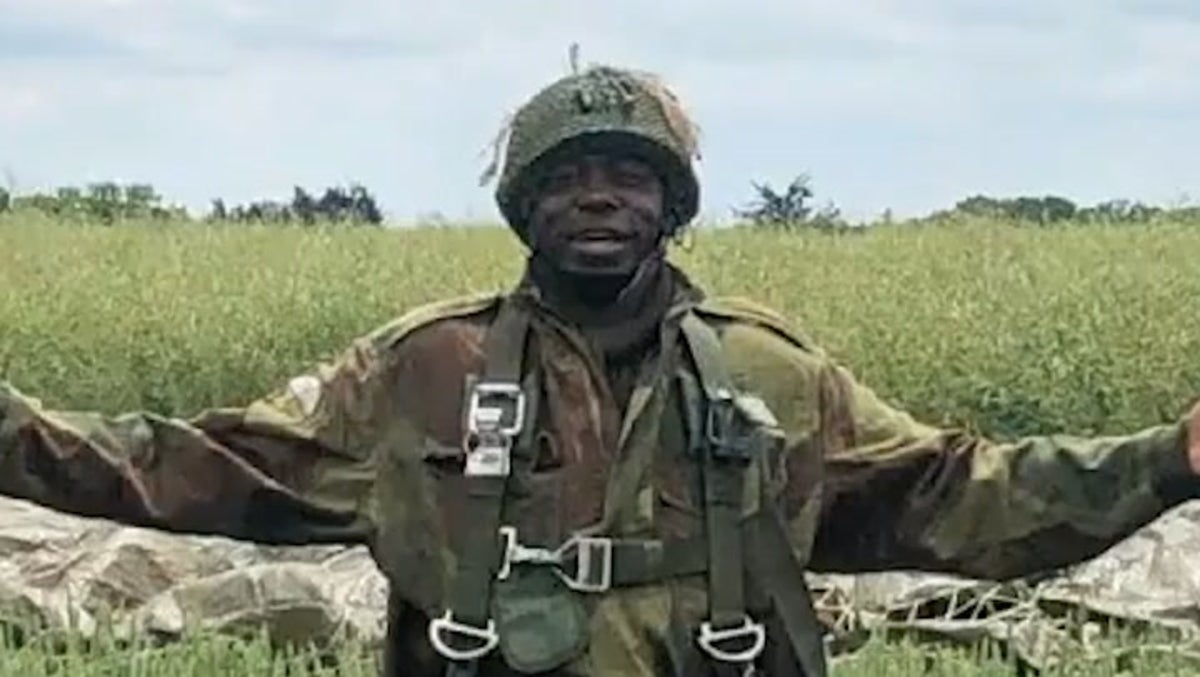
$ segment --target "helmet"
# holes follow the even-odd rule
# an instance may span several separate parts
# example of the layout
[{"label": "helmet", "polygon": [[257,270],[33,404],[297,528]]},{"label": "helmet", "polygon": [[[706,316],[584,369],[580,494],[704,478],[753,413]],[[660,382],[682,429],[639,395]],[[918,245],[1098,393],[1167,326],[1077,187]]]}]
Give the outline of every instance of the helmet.
[{"label": "helmet", "polygon": [[[634,153],[655,168],[664,183],[668,234],[673,234],[692,220],[698,211],[699,185],[691,160],[698,156],[696,130],[675,95],[652,74],[595,65],[582,72],[559,79],[538,92],[519,109],[506,127],[507,139],[504,150],[504,168],[497,185],[496,201],[507,222],[522,238],[526,238],[527,216],[523,200],[542,169],[557,159],[587,151],[620,151]],[[495,173],[497,161],[488,171]]]}]

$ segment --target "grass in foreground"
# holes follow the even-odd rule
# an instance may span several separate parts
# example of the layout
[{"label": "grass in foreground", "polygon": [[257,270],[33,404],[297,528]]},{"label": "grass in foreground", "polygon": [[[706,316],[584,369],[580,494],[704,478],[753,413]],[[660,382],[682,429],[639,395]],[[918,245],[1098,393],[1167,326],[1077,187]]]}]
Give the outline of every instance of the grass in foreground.
[{"label": "grass in foreground", "polygon": [[[252,675],[258,677],[378,677],[378,651],[358,641],[322,648],[277,647],[263,634],[243,638],[203,633],[178,642],[162,644],[120,642],[102,634],[90,642],[73,635],[16,642],[8,632],[0,644],[0,677],[215,677]],[[1023,670],[997,646],[959,647],[937,647],[904,640],[888,641],[876,636],[851,657],[834,660],[832,677],[1015,677],[1035,673]],[[1180,677],[1200,674],[1200,660],[1167,647],[1140,647],[1130,644],[1089,660],[1067,658],[1037,674],[1043,677]]]}]

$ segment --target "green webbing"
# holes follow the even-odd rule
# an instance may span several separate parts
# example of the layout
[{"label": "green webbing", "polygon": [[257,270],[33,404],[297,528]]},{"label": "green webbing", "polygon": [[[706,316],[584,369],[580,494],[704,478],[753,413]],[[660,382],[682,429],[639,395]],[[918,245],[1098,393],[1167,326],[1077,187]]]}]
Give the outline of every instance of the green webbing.
[{"label": "green webbing", "polygon": [[[750,521],[746,531],[742,530],[740,522],[742,494],[746,465],[744,449],[726,449],[724,456],[707,441],[707,418],[701,418],[699,427],[705,444],[700,445],[709,541],[710,621],[717,629],[740,624],[745,617],[744,567],[750,571],[778,615],[792,651],[805,677],[828,677],[820,622],[816,617],[803,569],[792,553],[783,519],[777,506],[767,503]],[[733,392],[732,380],[726,368],[720,343],[715,331],[693,314],[684,318],[683,329],[690,346],[708,404]],[[710,664],[709,668],[719,674],[732,674],[731,666]],[[684,669],[697,671],[701,666],[689,665]],[[754,552],[752,557],[743,560],[744,552]]]},{"label": "green webbing", "polygon": [[[709,554],[709,621],[716,630],[728,629],[742,625],[747,619],[744,590],[743,549],[740,519],[742,510],[744,475],[753,458],[706,439],[701,448],[700,464],[704,489],[704,502]],[[695,362],[705,397],[704,419],[702,429],[706,435],[711,432],[707,424],[711,417],[732,413],[733,384],[726,367],[721,344],[714,330],[693,314],[689,314],[682,319],[682,329]]]},{"label": "green webbing", "polygon": [[658,583],[675,578],[705,573],[709,568],[707,540],[701,537],[658,540],[632,539],[628,540],[614,539],[612,543],[612,576],[611,583],[613,587],[635,586]]},{"label": "green webbing", "polygon": [[[792,649],[806,677],[827,677],[827,671],[821,626],[814,611],[804,572],[791,551],[782,517],[776,506],[768,504],[751,521],[747,544],[741,543],[739,521],[743,472],[730,472],[736,468],[731,461],[716,462],[710,450],[704,461],[707,507],[716,507],[716,515],[709,516],[710,535],[729,543],[726,547],[737,552],[737,568],[716,550],[710,570],[710,588],[714,598],[710,603],[713,624],[719,628],[723,618],[735,623],[741,619],[743,599],[742,564],[746,562],[761,584],[780,618]],[[690,341],[705,393],[711,393],[720,388],[732,389],[715,332],[693,315],[685,319],[684,330]],[[736,574],[736,580],[722,583],[721,570]],[[755,555],[747,560],[740,559],[746,545],[751,547]]]},{"label": "green webbing", "polygon": [[749,541],[756,555],[749,560],[750,566],[763,586],[781,620],[793,651],[806,677],[828,677],[822,627],[812,606],[812,599],[803,570],[794,557],[788,542],[782,516],[774,506],[768,506],[752,521]]},{"label": "green webbing", "polygon": [[[510,472],[508,476],[476,476],[466,478],[467,495],[463,506],[467,531],[452,588],[449,607],[456,622],[482,629],[489,623],[492,583],[504,558],[499,530],[502,521],[505,495],[509,479],[530,463],[529,442],[536,423],[536,381],[532,378],[522,379],[522,368],[528,329],[528,318],[526,312],[515,307],[510,300],[502,304],[485,338],[485,367],[483,380],[522,383],[526,399],[524,426],[512,447]],[[450,664],[448,674],[473,674],[475,666]]]}]

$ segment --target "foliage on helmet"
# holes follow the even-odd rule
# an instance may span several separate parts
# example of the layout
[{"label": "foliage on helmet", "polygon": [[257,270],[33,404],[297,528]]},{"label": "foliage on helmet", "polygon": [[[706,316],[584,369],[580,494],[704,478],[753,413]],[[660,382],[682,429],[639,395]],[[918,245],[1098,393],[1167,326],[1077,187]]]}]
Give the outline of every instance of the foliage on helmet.
[{"label": "foliage on helmet", "polygon": [[604,66],[594,66],[551,83],[533,96],[509,119],[495,141],[493,161],[485,172],[484,181],[500,173],[496,193],[497,204],[511,227],[524,237],[527,214],[524,200],[541,171],[557,158],[587,150],[632,152],[652,165],[664,180],[668,226],[672,233],[689,223],[698,211],[699,185],[691,161],[699,157],[697,129],[676,96],[658,77],[648,73]]}]

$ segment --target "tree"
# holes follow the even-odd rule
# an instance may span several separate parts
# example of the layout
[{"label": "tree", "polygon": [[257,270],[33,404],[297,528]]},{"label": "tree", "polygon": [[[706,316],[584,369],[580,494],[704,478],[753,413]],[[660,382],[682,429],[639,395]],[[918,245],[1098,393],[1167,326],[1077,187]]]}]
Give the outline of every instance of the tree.
[{"label": "tree", "polygon": [[361,185],[353,184],[347,188],[329,186],[318,198],[300,186],[294,186],[290,202],[260,201],[227,209],[223,201],[214,200],[210,219],[226,219],[238,222],[263,222],[291,223],[299,221],[308,226],[318,222],[346,223],[357,225],[382,223],[383,217],[374,197]]},{"label": "tree", "polygon": [[813,197],[814,193],[810,186],[810,177],[806,174],[801,174],[792,181],[783,193],[776,192],[769,184],[751,183],[758,197],[743,210],[735,210],[735,215],[750,220],[755,226],[763,226],[791,228],[806,222],[811,212],[811,207],[805,202]]},{"label": "tree", "polygon": [[163,211],[160,206],[161,198],[150,184],[131,184],[124,187],[123,194],[123,211],[125,215],[142,217],[149,216],[163,216]]},{"label": "tree", "polygon": [[955,205],[954,210],[965,214],[976,216],[985,216],[996,217],[1007,216],[1007,211],[1001,201],[993,198],[981,195],[976,195],[961,200]]},{"label": "tree", "polygon": [[380,224],[383,220],[383,216],[373,196],[362,186],[357,184],[350,187],[352,209],[358,220],[366,223],[375,224]]},{"label": "tree", "polygon": [[299,186],[295,186],[293,191],[292,208],[293,213],[302,220],[305,224],[311,224],[317,219],[317,202],[304,189]]},{"label": "tree", "polygon": [[842,219],[840,210],[831,202],[819,209],[815,209],[807,202],[814,197],[810,177],[806,174],[801,174],[794,179],[782,193],[776,191],[770,186],[765,184],[751,183],[758,195],[758,199],[743,210],[735,210],[735,215],[749,220],[756,226],[790,229],[801,227],[824,230],[844,230],[850,226]]},{"label": "tree", "polygon": [[960,201],[956,204],[954,210],[967,215],[995,218],[1003,218],[1034,222],[1042,225],[1074,219],[1078,210],[1076,205],[1069,200],[1057,196],[1004,198],[999,199],[981,195],[976,195]]},{"label": "tree", "polygon": [[1120,223],[1143,223],[1163,213],[1163,209],[1124,199],[1115,199],[1103,202],[1080,211],[1080,219],[1089,222]]}]

